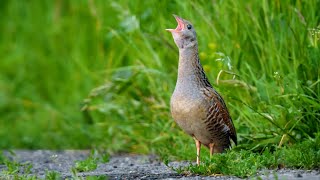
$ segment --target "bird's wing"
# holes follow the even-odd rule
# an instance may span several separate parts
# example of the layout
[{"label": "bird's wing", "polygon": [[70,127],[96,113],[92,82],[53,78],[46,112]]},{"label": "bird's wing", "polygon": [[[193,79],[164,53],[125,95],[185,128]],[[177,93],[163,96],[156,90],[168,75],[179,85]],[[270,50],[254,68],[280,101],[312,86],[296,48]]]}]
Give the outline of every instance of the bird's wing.
[{"label": "bird's wing", "polygon": [[212,88],[208,87],[205,87],[202,91],[208,100],[209,102],[209,107],[206,118],[206,121],[211,124],[212,127],[215,128],[219,129],[221,132],[228,133],[230,137],[234,142],[236,145],[237,143],[237,138],[235,129],[227,108],[225,103],[221,96]]}]

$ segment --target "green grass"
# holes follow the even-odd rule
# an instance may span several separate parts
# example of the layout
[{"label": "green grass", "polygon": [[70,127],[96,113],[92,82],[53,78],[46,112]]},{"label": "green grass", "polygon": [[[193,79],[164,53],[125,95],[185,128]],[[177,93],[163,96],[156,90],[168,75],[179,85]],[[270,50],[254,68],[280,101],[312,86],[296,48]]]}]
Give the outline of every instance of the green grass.
[{"label": "green grass", "polygon": [[251,152],[260,153],[267,149],[275,153],[279,147],[292,147],[303,140],[315,138],[315,133],[320,131],[320,78],[319,21],[320,13],[317,9],[320,5],[319,0],[249,1],[245,3],[240,1],[200,1],[194,2],[172,1],[77,1],[24,1],[2,1],[0,8],[0,95],[0,149],[24,148],[33,149],[86,149],[90,148],[107,149],[109,153],[125,152],[140,153],[155,153],[166,159],[182,159],[193,160],[195,155],[193,140],[181,131],[173,121],[169,112],[169,100],[176,81],[178,53],[171,36],[165,29],[176,27],[176,23],[171,14],[177,14],[193,23],[198,35],[201,62],[214,87],[221,93],[227,104],[238,134],[239,144],[233,151],[247,150]]},{"label": "green grass", "polygon": [[45,178],[47,180],[56,180],[61,179],[60,176],[60,174],[58,172],[54,171],[46,171]]},{"label": "green grass", "polygon": [[100,155],[97,150],[92,150],[90,156],[83,160],[79,160],[75,161],[75,164],[74,171],[79,172],[93,171],[94,170],[98,167],[98,163],[100,162],[103,163],[107,163],[109,160],[109,154],[104,153],[100,153]]},{"label": "green grass", "polygon": [[209,158],[204,159],[200,166],[192,164],[186,167],[172,168],[176,171],[183,174],[217,175],[231,175],[243,178],[253,177],[258,175],[258,173],[266,169],[279,169],[283,168],[294,169],[320,169],[320,134],[318,134],[317,138],[312,140],[306,140],[300,143],[298,143],[289,148],[285,147],[279,148],[275,151],[271,151],[268,147],[263,152],[259,153],[254,153],[250,150],[230,151],[226,153],[222,154],[215,154],[211,159]]},{"label": "green grass", "polygon": [[[162,159],[168,167],[181,174],[188,175],[203,175],[216,176],[227,175],[236,176],[241,178],[258,177],[264,170],[269,169],[275,170],[284,168],[291,169],[320,169],[320,133],[318,133],[315,139],[310,139],[297,143],[289,148],[285,147],[279,148],[274,151],[268,148],[266,148],[262,153],[255,153],[249,150],[231,150],[221,154],[215,154],[210,160],[209,156],[202,156],[202,161],[200,166],[190,162],[190,166],[184,166],[175,168],[168,165],[169,161],[168,159]],[[10,160],[0,153],[0,165],[3,164],[7,167],[7,170],[3,170],[0,174],[1,177],[9,179],[13,178],[18,179],[39,179],[34,175],[28,175],[31,171],[32,165],[27,163],[25,164]],[[72,179],[84,179],[77,173],[81,172],[94,171],[97,167],[98,163],[105,163],[109,161],[109,155],[104,153],[99,153],[95,149],[87,159],[80,161],[76,161],[74,167],[69,170],[72,172]],[[60,179],[60,175],[59,172],[53,171],[46,171],[45,179]],[[84,178],[87,179],[103,179],[107,177],[103,176],[91,176]],[[23,170],[24,174],[20,174]]]},{"label": "green grass", "polygon": [[[7,168],[0,171],[0,175],[1,179],[23,179],[30,180],[37,179],[36,175],[29,175],[33,166],[32,164],[28,162],[22,163],[10,159],[5,156],[1,150],[0,152],[0,165],[5,165],[3,166]],[[9,153],[11,153],[12,156],[15,156],[14,152],[10,152],[10,150]]]},{"label": "green grass", "polygon": [[[4,165],[5,169],[0,172],[0,179],[11,179],[32,180],[41,179],[36,175],[31,175],[31,170],[33,166],[31,162],[21,163],[11,159],[4,155],[2,151],[0,151],[0,165]],[[72,174],[72,179],[106,179],[106,176],[88,176],[84,178],[78,175],[79,172],[85,172],[94,171],[98,167],[98,163],[107,163],[110,157],[109,154],[102,152],[98,152],[98,150],[92,150],[90,155],[86,159],[82,160],[76,160],[73,167],[69,170]],[[61,175],[60,172],[46,170],[45,175],[45,179],[52,180],[61,179]],[[11,156],[15,156],[14,152],[11,152]]]}]

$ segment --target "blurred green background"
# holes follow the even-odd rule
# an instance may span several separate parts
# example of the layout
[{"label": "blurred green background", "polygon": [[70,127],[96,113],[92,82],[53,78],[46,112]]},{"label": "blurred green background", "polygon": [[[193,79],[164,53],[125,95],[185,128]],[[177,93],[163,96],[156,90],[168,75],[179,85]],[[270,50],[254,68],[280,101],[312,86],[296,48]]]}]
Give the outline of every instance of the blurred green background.
[{"label": "blurred green background", "polygon": [[146,1],[62,0],[22,1],[18,0],[1,0],[0,8],[0,149],[18,148],[37,149],[75,149],[102,148],[112,152],[152,153],[191,157],[194,153],[193,140],[181,131],[172,120],[169,110],[169,99],[175,85],[178,60],[178,52],[170,33],[166,32],[165,28],[176,28],[176,22],[171,14],[176,14],[192,22],[198,35],[201,62],[212,84],[224,98],[229,109],[238,134],[239,144],[238,148],[261,150],[266,147],[274,148],[295,143],[305,139],[313,138],[320,129],[320,53],[318,45],[319,41],[320,0],[231,1],[219,0],[207,1],[180,1],[176,0]]}]

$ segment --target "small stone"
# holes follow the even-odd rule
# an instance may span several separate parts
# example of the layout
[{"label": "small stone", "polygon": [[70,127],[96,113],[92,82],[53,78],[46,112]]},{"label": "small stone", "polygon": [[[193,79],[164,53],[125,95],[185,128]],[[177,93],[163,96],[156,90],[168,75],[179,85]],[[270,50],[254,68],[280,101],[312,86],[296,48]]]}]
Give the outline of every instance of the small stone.
[{"label": "small stone", "polygon": [[303,176],[299,173],[298,172],[297,177],[302,178]]},{"label": "small stone", "polygon": [[114,164],[113,168],[117,168],[116,164],[115,166]]}]

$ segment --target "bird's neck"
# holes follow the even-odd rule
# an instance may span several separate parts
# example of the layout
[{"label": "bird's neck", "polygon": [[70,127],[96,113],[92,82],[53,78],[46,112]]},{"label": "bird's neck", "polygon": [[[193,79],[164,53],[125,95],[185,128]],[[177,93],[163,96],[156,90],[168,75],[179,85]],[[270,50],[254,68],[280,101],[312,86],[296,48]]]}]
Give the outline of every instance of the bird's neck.
[{"label": "bird's neck", "polygon": [[198,55],[198,48],[196,45],[195,47],[189,48],[180,48],[179,51],[179,59],[178,74],[178,78],[183,78],[187,76],[194,75],[195,75],[198,66],[201,66]]},{"label": "bird's neck", "polygon": [[198,46],[193,46],[195,47],[185,48],[180,48],[179,51],[179,60],[178,75],[177,84],[186,84],[195,83],[201,86],[210,86],[211,88],[211,84],[209,83],[203,70],[203,68],[200,62],[198,52]]}]

